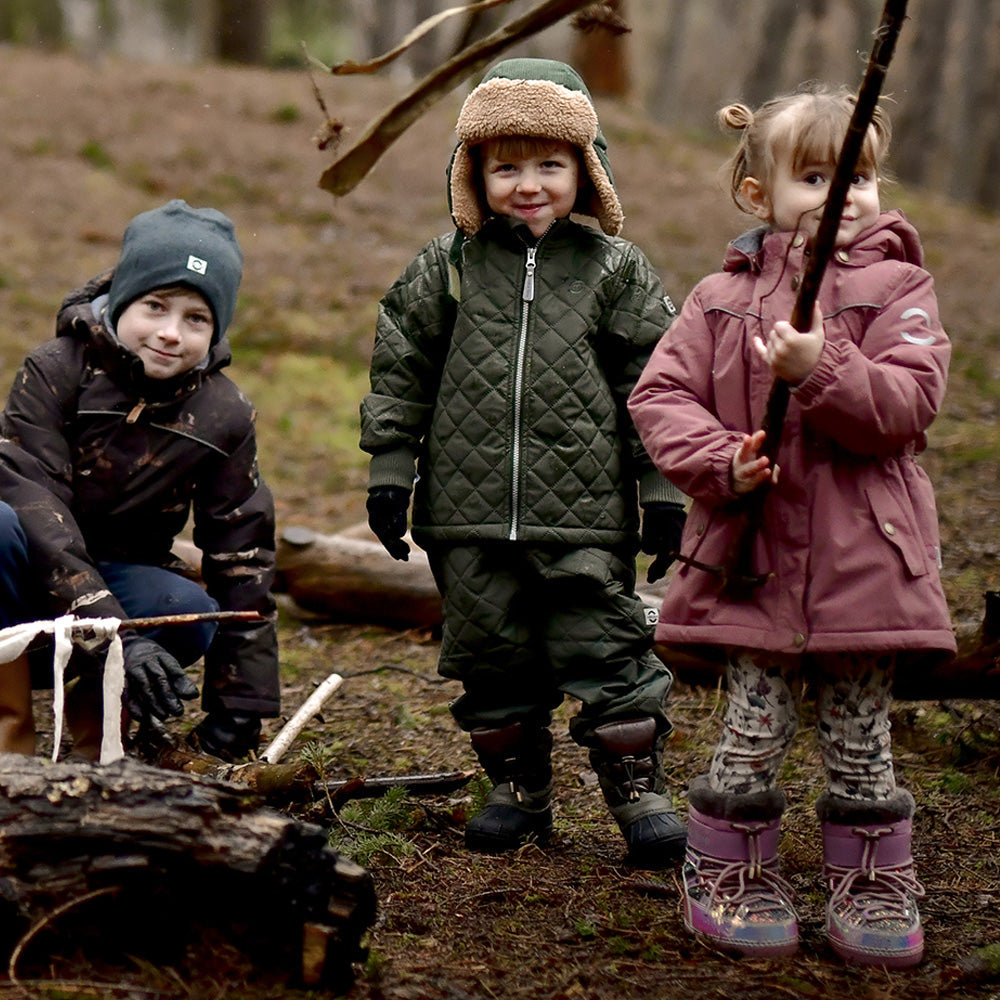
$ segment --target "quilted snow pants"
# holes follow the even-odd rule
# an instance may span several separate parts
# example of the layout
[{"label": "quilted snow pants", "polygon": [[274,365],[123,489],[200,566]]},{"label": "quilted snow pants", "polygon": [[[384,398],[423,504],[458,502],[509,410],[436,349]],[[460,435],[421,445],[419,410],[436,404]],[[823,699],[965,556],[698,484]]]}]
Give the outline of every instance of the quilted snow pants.
[{"label": "quilted snow pants", "polygon": [[635,595],[635,565],[630,553],[608,549],[493,542],[472,546],[436,545],[427,553],[443,598],[443,630],[439,673],[462,683],[465,691],[450,707],[462,730],[501,726],[511,721],[532,720],[547,726],[553,709],[569,694],[583,704],[569,726],[573,739],[583,746],[591,745],[593,728],[610,719],[653,717],[661,734],[671,731],[664,704],[674,678],[652,651],[653,631],[641,601]]}]

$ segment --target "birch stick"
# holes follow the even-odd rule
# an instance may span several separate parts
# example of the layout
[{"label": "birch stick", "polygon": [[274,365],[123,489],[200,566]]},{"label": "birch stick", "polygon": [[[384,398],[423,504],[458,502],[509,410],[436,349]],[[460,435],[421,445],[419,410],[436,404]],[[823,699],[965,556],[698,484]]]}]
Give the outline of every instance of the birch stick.
[{"label": "birch stick", "polygon": [[311,718],[319,712],[325,702],[340,686],[343,680],[342,676],[336,673],[331,673],[317,688],[296,712],[260,756],[261,761],[273,764],[278,762]]}]

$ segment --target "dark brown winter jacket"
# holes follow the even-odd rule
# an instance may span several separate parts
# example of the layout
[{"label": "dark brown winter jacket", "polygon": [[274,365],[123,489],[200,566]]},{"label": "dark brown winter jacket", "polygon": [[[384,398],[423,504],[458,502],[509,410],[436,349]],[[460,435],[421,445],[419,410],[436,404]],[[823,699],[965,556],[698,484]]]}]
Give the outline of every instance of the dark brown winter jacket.
[{"label": "dark brown winter jacket", "polygon": [[111,283],[108,272],[66,298],[58,314],[55,337],[32,352],[18,371],[0,422],[0,498],[16,511],[28,538],[31,559],[41,585],[39,616],[126,617],[94,565],[103,560],[176,567],[170,548],[193,512],[194,541],[203,554],[202,575],[208,591],[224,610],[254,610],[267,616],[263,623],[222,623],[205,660],[204,707],[276,716],[279,705],[277,646],[272,588],[275,555],[273,498],[258,470],[253,405],[221,370],[232,360],[226,339],[213,345],[204,364],[168,381],[147,379],[141,360],[106,328],[97,310]]}]

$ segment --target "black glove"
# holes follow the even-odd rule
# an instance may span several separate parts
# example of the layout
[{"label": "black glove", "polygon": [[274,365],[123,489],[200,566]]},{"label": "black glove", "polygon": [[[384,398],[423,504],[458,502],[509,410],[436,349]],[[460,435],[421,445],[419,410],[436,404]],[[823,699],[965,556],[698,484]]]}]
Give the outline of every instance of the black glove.
[{"label": "black glove", "polygon": [[397,560],[408,561],[409,546],[403,539],[407,526],[407,514],[409,506],[410,491],[402,487],[390,485],[373,487],[369,491],[367,505],[369,526],[390,555]]},{"label": "black glove", "polygon": [[146,722],[150,716],[160,719],[184,714],[180,699],[190,700],[198,695],[198,688],[187,676],[175,658],[152,639],[137,635],[123,637],[126,684],[125,703],[130,716],[140,723]]},{"label": "black glove", "polygon": [[686,515],[683,505],[672,502],[650,502],[642,506],[641,549],[644,553],[656,556],[647,573],[647,582],[651,584],[663,577],[679,551]]}]

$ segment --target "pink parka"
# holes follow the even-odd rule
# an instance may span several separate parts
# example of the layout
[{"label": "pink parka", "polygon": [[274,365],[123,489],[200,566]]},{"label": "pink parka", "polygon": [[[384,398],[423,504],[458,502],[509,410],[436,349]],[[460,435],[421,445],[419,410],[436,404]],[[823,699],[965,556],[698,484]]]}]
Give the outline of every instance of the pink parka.
[{"label": "pink parka", "polygon": [[[916,231],[899,212],[887,212],[854,243],[835,252],[818,295],[827,340],[815,370],[793,389],[777,460],[781,474],[766,501],[754,553],[754,570],[771,576],[745,602],[723,597],[716,574],[680,564],[666,592],[655,638],[662,643],[728,645],[794,653],[845,651],[954,650],[955,642],[939,574],[940,540],[932,485],[915,460],[944,396],[951,345],[940,324],[932,277],[922,267],[922,251]],[[791,315],[804,260],[803,236],[757,229],[729,245],[723,272],[702,279],[657,347],[627,404],[647,451],[663,474],[693,499],[682,542],[682,553],[706,565],[725,564],[739,522],[730,477],[731,460],[744,435],[760,428],[772,382],[770,370],[752,348],[752,339]]]}]

